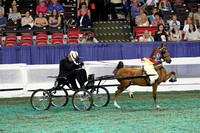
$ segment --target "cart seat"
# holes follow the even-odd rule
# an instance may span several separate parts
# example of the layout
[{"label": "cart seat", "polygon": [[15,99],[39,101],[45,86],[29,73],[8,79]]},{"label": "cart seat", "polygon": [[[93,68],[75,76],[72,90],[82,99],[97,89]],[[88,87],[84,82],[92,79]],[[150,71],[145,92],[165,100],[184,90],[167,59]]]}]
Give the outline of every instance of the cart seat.
[{"label": "cart seat", "polygon": [[56,81],[61,82],[69,82],[67,78],[65,77],[58,77],[56,80]]}]

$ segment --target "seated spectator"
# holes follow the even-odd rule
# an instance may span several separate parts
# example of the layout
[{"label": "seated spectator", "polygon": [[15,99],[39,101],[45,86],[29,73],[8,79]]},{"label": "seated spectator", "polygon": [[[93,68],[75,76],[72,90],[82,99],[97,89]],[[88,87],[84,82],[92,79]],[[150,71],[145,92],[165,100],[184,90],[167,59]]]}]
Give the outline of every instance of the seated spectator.
[{"label": "seated spectator", "polygon": [[48,5],[47,12],[47,13],[51,14],[54,8],[55,9],[59,12],[57,13],[60,13],[64,12],[64,11],[63,7],[59,4],[57,4],[57,0],[52,0],[52,3],[49,7]]},{"label": "seated spectator", "polygon": [[76,7],[76,2],[75,4],[74,0],[60,0],[62,6],[65,7]]},{"label": "seated spectator", "polygon": [[0,30],[2,30],[6,27],[7,23],[7,18],[3,16],[3,14],[4,13],[0,12]]},{"label": "seated spectator", "polygon": [[149,35],[149,31],[147,30],[145,30],[143,36],[142,35],[139,39],[139,42],[154,42],[154,41],[153,37]]},{"label": "seated spectator", "polygon": [[81,3],[85,2],[87,7],[89,6],[88,2],[89,4],[89,0],[77,0],[77,8],[78,10],[81,6]]},{"label": "seated spectator", "polygon": [[159,13],[155,13],[154,17],[155,15],[155,21],[154,19],[151,23],[152,26],[158,26],[159,24],[163,24],[165,27],[165,24],[163,20],[159,18],[161,17],[160,16]]},{"label": "seated spectator", "polygon": [[170,40],[173,41],[178,41],[176,42],[182,41],[182,33],[178,28],[178,26],[176,22],[173,22],[172,27],[173,25],[173,28],[170,33]]},{"label": "seated spectator", "polygon": [[166,32],[165,31],[164,25],[163,24],[159,24],[158,26],[158,30],[155,32],[154,39],[156,41],[162,41],[163,42],[168,41],[168,36]]},{"label": "seated spectator", "polygon": [[86,7],[86,3],[85,2],[81,3],[81,9],[79,9],[77,13],[77,16],[83,15],[82,14],[81,10],[86,10],[86,14],[90,17],[88,18],[91,19],[91,14],[90,10]]},{"label": "seated spectator", "polygon": [[[155,14],[159,12],[158,8],[154,7],[152,10],[153,14],[152,15],[151,14],[149,18],[150,24],[154,19],[155,21]],[[162,19],[161,16],[160,19]]]},{"label": "seated spectator", "polygon": [[40,16],[36,18],[34,22],[34,26],[39,27],[43,27],[48,26],[48,22],[46,18],[44,17],[44,13],[41,11],[40,10],[38,16]]},{"label": "seated spectator", "polygon": [[167,1],[169,0],[162,0],[159,4],[159,9],[162,10],[167,11],[171,11],[172,9],[170,2]]},{"label": "seated spectator", "polygon": [[137,26],[140,22],[141,24],[142,17],[143,19],[144,10],[140,8],[139,11],[139,15],[137,17],[136,15],[135,22]]},{"label": "seated spectator", "polygon": [[77,22],[75,18],[71,18],[67,20],[66,23],[67,27],[76,27],[77,26]]},{"label": "seated spectator", "polygon": [[25,15],[26,16],[22,18],[21,21],[21,26],[23,27],[27,27],[32,28],[33,26],[33,19],[31,15],[30,17],[30,11],[26,11]]},{"label": "seated spectator", "polygon": [[52,27],[59,27],[61,24],[61,17],[59,15],[57,10],[55,9],[53,9],[51,15],[51,17],[49,19],[49,26]]},{"label": "seated spectator", "polygon": [[4,7],[0,6],[0,12],[2,12],[3,17],[5,13],[5,11]]},{"label": "seated spectator", "polygon": [[137,22],[137,27],[149,27],[149,22],[146,14],[144,13],[141,18],[141,20]]},{"label": "seated spectator", "polygon": [[199,23],[200,25],[200,7],[199,5],[198,10],[194,15],[194,17],[195,21]]},{"label": "seated spectator", "polygon": [[146,2],[148,7],[149,6],[155,6],[156,8],[157,4],[158,2],[159,4],[159,0],[148,0]]},{"label": "seated spectator", "polygon": [[199,41],[200,39],[200,34],[198,30],[196,28],[194,24],[189,24],[189,29],[186,33],[184,37],[184,40],[191,41]]},{"label": "seated spectator", "polygon": [[17,7],[18,6],[14,5],[12,7],[12,14],[11,12],[8,16],[8,21],[9,25],[13,25],[17,23],[18,20],[21,20],[21,15],[19,11],[18,13]]},{"label": "seated spectator", "polygon": [[39,5],[37,5],[36,10],[36,14],[38,15],[41,10],[45,15],[47,13],[47,9],[46,5],[45,0],[39,0]]},{"label": "seated spectator", "polygon": [[82,9],[81,12],[82,13],[79,17],[78,15],[77,26],[80,27],[85,27],[89,26],[90,22],[89,20],[89,16],[86,14],[86,10],[84,9]]},{"label": "seated spectator", "polygon": [[97,39],[96,38],[92,36],[92,32],[91,31],[87,31],[85,35],[86,35],[84,41],[83,39],[83,43],[98,43]]},{"label": "seated spectator", "polygon": [[[184,26],[183,30],[183,34],[185,34],[189,29],[189,24],[192,24],[192,18],[188,16],[187,19],[186,25]],[[194,23],[196,30],[197,28],[197,27]]]},{"label": "seated spectator", "polygon": [[[193,12],[189,12],[188,17],[191,17],[192,21],[193,24],[197,24],[196,23]],[[184,25],[187,25],[187,20],[185,20],[184,23]]]},{"label": "seated spectator", "polygon": [[176,23],[178,27],[177,27],[179,31],[180,29],[180,24],[181,26],[180,21],[177,20],[177,15],[176,14],[172,16],[172,19],[169,23],[169,25],[170,29],[168,30],[172,30],[173,28],[173,23]]},{"label": "seated spectator", "polygon": [[16,0],[13,0],[11,4],[11,6],[17,6],[17,4]]}]

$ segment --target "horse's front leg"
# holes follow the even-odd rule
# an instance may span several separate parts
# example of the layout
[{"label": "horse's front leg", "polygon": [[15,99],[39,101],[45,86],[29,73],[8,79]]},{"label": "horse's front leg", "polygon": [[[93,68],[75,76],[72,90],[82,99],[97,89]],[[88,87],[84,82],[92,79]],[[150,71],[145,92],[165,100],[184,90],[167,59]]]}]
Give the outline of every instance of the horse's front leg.
[{"label": "horse's front leg", "polygon": [[166,75],[163,80],[163,82],[166,82],[171,76],[172,75],[175,77],[173,78],[172,78],[168,81],[172,82],[176,82],[177,81],[175,72],[173,71],[167,74]]},{"label": "horse's front leg", "polygon": [[161,109],[162,108],[158,105],[157,105],[156,101],[156,97],[158,84],[156,83],[154,83],[153,86],[153,95],[154,101],[154,105],[157,109]]}]

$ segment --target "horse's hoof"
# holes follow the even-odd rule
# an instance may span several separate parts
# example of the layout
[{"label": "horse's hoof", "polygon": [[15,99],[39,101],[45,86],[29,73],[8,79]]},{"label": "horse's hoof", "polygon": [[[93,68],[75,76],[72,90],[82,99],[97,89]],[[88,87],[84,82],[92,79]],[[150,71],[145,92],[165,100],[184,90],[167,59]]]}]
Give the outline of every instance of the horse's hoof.
[{"label": "horse's hoof", "polygon": [[156,109],[161,110],[162,108],[158,105],[157,104]]},{"label": "horse's hoof", "polygon": [[118,105],[113,105],[117,108],[119,109],[122,108]]},{"label": "horse's hoof", "polygon": [[171,82],[176,82],[177,80],[173,78],[172,78],[168,81]]},{"label": "horse's hoof", "polygon": [[131,98],[134,98],[134,95],[133,94],[129,94],[130,99]]}]

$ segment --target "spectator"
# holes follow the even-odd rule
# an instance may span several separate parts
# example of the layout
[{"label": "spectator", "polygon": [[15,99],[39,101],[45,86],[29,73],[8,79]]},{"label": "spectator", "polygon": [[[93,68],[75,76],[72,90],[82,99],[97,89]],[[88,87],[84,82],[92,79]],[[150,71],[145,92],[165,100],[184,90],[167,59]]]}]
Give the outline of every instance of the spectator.
[{"label": "spectator", "polygon": [[34,24],[34,26],[39,27],[43,27],[48,26],[48,22],[46,18],[44,16],[44,12],[41,11],[40,10],[38,15],[39,17],[35,19]]},{"label": "spectator", "polygon": [[115,7],[119,6],[123,6],[122,0],[110,0],[110,10],[112,15],[112,19],[115,20],[117,17],[115,10]]},{"label": "spectator", "polygon": [[[150,19],[150,24],[154,19],[155,21],[155,13],[159,13],[157,12],[159,11],[157,7],[154,7],[152,10],[153,14],[151,15],[150,16],[149,21]],[[162,19],[161,17],[160,19]]]},{"label": "spectator", "polygon": [[75,18],[71,18],[67,20],[66,23],[67,27],[74,27],[74,29],[77,25],[77,20]]},{"label": "spectator", "polygon": [[156,8],[157,4],[158,2],[159,4],[159,0],[148,0],[146,2],[148,7],[149,6],[155,6]]},{"label": "spectator", "polygon": [[3,16],[3,14],[4,13],[0,12],[0,30],[2,30],[6,27],[7,23],[7,18]]},{"label": "spectator", "polygon": [[[137,0],[133,0],[133,6],[131,8],[131,18],[130,23],[131,29],[131,33],[135,33],[133,31],[133,27],[136,26],[135,20],[136,18],[139,14],[139,10],[140,8],[137,4]],[[134,35],[133,35],[129,38],[133,39]]]},{"label": "spectator", "polygon": [[83,43],[98,43],[97,39],[96,38],[92,36],[92,32],[91,31],[87,31],[85,35],[86,35],[84,41],[83,39]]},{"label": "spectator", "polygon": [[[189,24],[193,23],[192,22],[192,18],[188,16],[187,19],[187,20],[186,24],[183,29],[183,34],[185,34],[189,29]],[[197,29],[196,25],[194,24],[196,29]]]},{"label": "spectator", "polygon": [[139,10],[139,14],[140,15],[136,16],[135,21],[136,25],[140,24],[143,17],[144,11],[144,10],[140,8]]},{"label": "spectator", "polygon": [[160,18],[159,13],[155,13],[154,15],[155,17],[155,21],[154,19],[151,23],[152,26],[158,26],[159,24],[163,24],[165,27],[165,24],[163,20],[161,19]]},{"label": "spectator", "polygon": [[65,7],[76,7],[76,2],[75,4],[74,0],[60,0],[62,6]]},{"label": "spectator", "polygon": [[61,17],[59,15],[57,10],[55,9],[53,9],[51,15],[51,17],[49,19],[49,26],[52,27],[59,27],[61,24]]},{"label": "spectator", "polygon": [[12,14],[11,12],[8,16],[8,23],[9,21],[10,25],[15,25],[13,24],[17,23],[18,20],[21,20],[21,15],[19,11],[18,13],[17,7],[18,6],[14,5],[12,7]]},{"label": "spectator", "polygon": [[55,9],[59,12],[57,13],[60,13],[64,12],[64,11],[63,7],[59,4],[57,4],[57,0],[52,0],[52,3],[49,7],[48,5],[47,12],[47,13],[51,14],[54,8]]},{"label": "spectator", "polygon": [[79,9],[77,13],[77,16],[83,15],[82,14],[81,10],[86,10],[86,14],[90,17],[88,18],[91,19],[91,14],[90,10],[86,7],[86,3],[85,2],[81,3],[81,9]]},{"label": "spectator", "polygon": [[[197,24],[196,23],[193,12],[189,12],[188,17],[191,17],[192,21],[193,24]],[[187,20],[185,20],[184,23],[185,26],[187,24]]]},{"label": "spectator", "polygon": [[79,17],[78,15],[77,26],[80,27],[85,27],[89,26],[90,23],[89,18],[89,17],[86,13],[86,9],[82,9],[81,12],[82,13]]},{"label": "spectator", "polygon": [[[140,1],[142,0],[137,0],[137,4],[140,8],[141,7],[145,4],[142,2]],[[147,5],[145,5],[145,6],[146,6]]]},{"label": "spectator", "polygon": [[168,36],[166,32],[165,33],[164,25],[162,24],[158,24],[158,29],[155,33],[154,38],[155,41],[164,41],[162,42],[168,41]]},{"label": "spectator", "polygon": [[36,14],[38,15],[41,10],[45,15],[47,13],[47,9],[46,5],[45,0],[39,0],[39,5],[37,5],[36,10]]},{"label": "spectator", "polygon": [[199,23],[200,25],[200,5],[198,8],[198,12],[195,13],[194,16],[195,21]]},{"label": "spectator", "polygon": [[173,23],[176,23],[178,27],[177,27],[179,31],[180,29],[180,21],[177,20],[177,15],[176,14],[172,16],[172,19],[169,23],[169,25],[170,29],[168,30],[172,30],[173,28]]},{"label": "spectator", "polygon": [[11,6],[17,6],[17,4],[16,0],[13,0],[11,4]]},{"label": "spectator", "polygon": [[149,31],[147,30],[145,30],[143,36],[142,35],[139,39],[139,42],[154,42],[154,41],[153,37],[149,35]]},{"label": "spectator", "polygon": [[172,27],[173,25],[173,28],[170,33],[170,40],[173,41],[178,41],[176,42],[182,41],[182,33],[178,28],[178,26],[176,22],[173,22]]},{"label": "spectator", "polygon": [[159,4],[159,8],[160,10],[164,10],[167,11],[165,10],[171,11],[172,9],[170,2],[169,2],[166,0],[162,0]]},{"label": "spectator", "polygon": [[77,0],[77,8],[79,9],[81,7],[81,3],[84,2],[85,2],[87,7],[89,6],[88,2],[89,4],[89,0]]},{"label": "spectator", "polygon": [[4,7],[0,6],[0,12],[2,12],[3,17],[5,13],[5,11]]},{"label": "spectator", "polygon": [[137,26],[140,27],[149,27],[149,22],[146,14],[144,13],[141,17],[141,19],[138,23],[137,21]]},{"label": "spectator", "polygon": [[192,24],[189,24],[189,29],[186,33],[184,37],[184,40],[191,41],[199,41],[200,39],[200,34],[196,28],[194,24],[190,23]]},{"label": "spectator", "polygon": [[26,11],[25,15],[26,16],[22,18],[21,21],[21,26],[23,27],[27,27],[32,28],[33,26],[33,19],[30,15],[30,11]]}]

